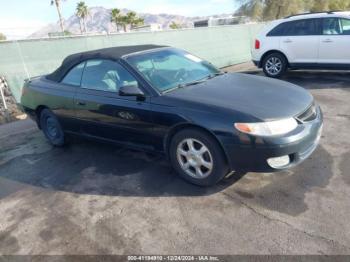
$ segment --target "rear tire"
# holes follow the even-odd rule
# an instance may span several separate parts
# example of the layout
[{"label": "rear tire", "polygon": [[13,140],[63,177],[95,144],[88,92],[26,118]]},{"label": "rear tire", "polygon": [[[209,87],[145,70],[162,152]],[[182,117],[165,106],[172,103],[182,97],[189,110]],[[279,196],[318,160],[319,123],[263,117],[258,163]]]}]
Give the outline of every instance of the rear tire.
[{"label": "rear tire", "polygon": [[170,144],[169,155],[172,165],[179,175],[184,179],[193,184],[201,186],[210,186],[214,185],[226,176],[229,172],[229,168],[225,156],[221,147],[218,142],[205,132],[195,129],[187,129],[177,133],[172,139]]},{"label": "rear tire", "polygon": [[65,143],[65,136],[62,128],[56,116],[48,109],[43,109],[40,114],[40,125],[42,130],[46,137],[53,146],[62,147]]},{"label": "rear tire", "polygon": [[268,55],[264,58],[262,65],[263,70],[266,76],[273,78],[280,78],[287,70],[288,64],[287,60],[284,55],[281,54],[276,52]]}]

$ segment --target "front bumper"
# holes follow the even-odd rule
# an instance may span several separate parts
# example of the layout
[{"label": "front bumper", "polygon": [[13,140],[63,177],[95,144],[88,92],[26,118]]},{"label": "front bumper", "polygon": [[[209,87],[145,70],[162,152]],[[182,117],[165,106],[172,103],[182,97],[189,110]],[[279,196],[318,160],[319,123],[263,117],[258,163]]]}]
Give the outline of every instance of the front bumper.
[{"label": "front bumper", "polygon": [[[231,139],[225,138],[226,141],[222,143],[232,170],[237,170],[249,172],[272,172],[290,168],[299,164],[309,157],[314,151],[316,149],[321,137],[323,122],[323,116],[320,108],[317,106],[317,118],[314,120],[306,123],[302,123],[292,132],[284,136],[263,138],[253,137],[242,133],[240,138],[241,144],[237,145],[229,141]],[[270,158],[285,156],[288,155],[290,159],[290,163],[282,168],[272,168],[267,161]]]}]

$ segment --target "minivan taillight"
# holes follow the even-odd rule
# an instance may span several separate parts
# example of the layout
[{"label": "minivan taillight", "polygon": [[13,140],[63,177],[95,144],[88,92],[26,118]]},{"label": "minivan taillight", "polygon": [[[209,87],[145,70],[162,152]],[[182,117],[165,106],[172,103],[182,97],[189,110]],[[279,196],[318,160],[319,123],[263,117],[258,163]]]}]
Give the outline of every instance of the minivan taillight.
[{"label": "minivan taillight", "polygon": [[255,42],[255,49],[260,49],[260,41],[256,39]]}]

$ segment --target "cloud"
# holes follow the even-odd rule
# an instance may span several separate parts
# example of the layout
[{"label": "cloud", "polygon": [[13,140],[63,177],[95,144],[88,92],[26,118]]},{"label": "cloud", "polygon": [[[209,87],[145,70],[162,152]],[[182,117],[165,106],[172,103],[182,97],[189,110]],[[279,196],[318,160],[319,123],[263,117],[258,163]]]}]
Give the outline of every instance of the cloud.
[{"label": "cloud", "polygon": [[191,16],[195,14],[195,12],[193,12],[193,9],[196,8],[195,6],[188,4],[186,6],[180,7],[178,5],[170,4],[160,4],[162,5],[157,4],[153,4],[153,5],[146,6],[142,11],[144,13],[158,14],[163,13],[180,15],[185,16]]},{"label": "cloud", "polygon": [[121,7],[131,9],[143,13],[149,13],[156,14],[163,13],[180,15],[187,16],[203,16],[221,13],[232,13],[235,9],[235,4],[233,0],[205,0],[207,1],[199,0],[152,0],[144,1],[134,0],[130,0],[126,2],[123,0],[117,0],[116,5]]},{"label": "cloud", "polygon": [[211,0],[210,2],[213,4],[228,4],[232,3],[232,0]]},{"label": "cloud", "polygon": [[[185,16],[204,16],[227,13],[225,14],[233,13],[237,7],[237,3],[233,0],[146,0],[94,0],[85,0],[88,6],[103,6],[109,8],[115,7],[133,10],[139,13],[149,13],[156,14],[163,13],[180,15]],[[14,0],[6,2],[6,8],[0,9],[0,32],[4,33],[9,40],[14,39],[25,38],[45,26],[50,23],[56,23],[58,19],[55,7],[50,5],[48,0],[44,4],[43,0],[32,0],[28,1]],[[78,0],[68,0],[62,2],[62,14],[66,18],[74,14]]]},{"label": "cloud", "polygon": [[35,20],[17,18],[9,17],[0,17],[0,32],[1,32],[6,35],[6,36],[8,40],[12,40],[24,38],[46,25],[44,22]]}]

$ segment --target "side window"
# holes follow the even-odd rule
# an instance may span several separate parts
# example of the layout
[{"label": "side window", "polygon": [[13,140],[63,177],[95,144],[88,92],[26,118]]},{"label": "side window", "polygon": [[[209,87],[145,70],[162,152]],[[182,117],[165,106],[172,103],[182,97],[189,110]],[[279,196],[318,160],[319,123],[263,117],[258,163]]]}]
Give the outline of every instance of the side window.
[{"label": "side window", "polygon": [[341,26],[341,30],[343,35],[350,35],[350,19],[348,19],[342,18],[341,20],[340,18]]},{"label": "side window", "polygon": [[323,22],[322,29],[323,35],[337,35],[341,34],[340,24],[339,23],[339,19],[337,18],[325,18],[324,20],[323,18]]},{"label": "side window", "polygon": [[288,25],[288,23],[284,23],[280,24],[270,31],[267,35],[268,36],[283,36],[284,34],[285,29]]},{"label": "side window", "polygon": [[117,92],[121,86],[128,85],[133,85],[137,84],[136,79],[123,67],[119,63],[107,60],[90,60],[86,62],[86,64],[82,79],[81,87],[83,88],[104,91]]},{"label": "side window", "polygon": [[304,20],[299,20],[286,23],[288,24],[285,29],[284,34],[286,36],[299,36],[314,35],[318,35],[317,25],[317,21],[314,19],[306,19]]},{"label": "side window", "polygon": [[80,86],[81,82],[82,75],[85,64],[85,62],[83,62],[72,68],[66,75],[61,82],[62,83],[76,86]]}]

